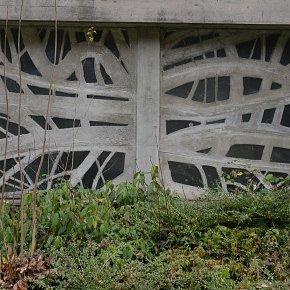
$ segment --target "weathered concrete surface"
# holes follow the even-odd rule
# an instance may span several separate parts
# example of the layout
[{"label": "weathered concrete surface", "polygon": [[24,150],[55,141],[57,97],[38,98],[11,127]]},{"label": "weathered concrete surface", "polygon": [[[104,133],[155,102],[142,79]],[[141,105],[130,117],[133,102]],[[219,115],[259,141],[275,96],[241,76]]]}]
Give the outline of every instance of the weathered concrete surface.
[{"label": "weathered concrete surface", "polygon": [[[127,23],[178,23],[211,24],[269,24],[290,25],[290,9],[289,0],[245,0],[241,1],[235,0],[136,0],[57,0],[57,16],[59,20],[64,21],[98,22]],[[53,21],[55,17],[54,0],[24,0],[23,15],[23,20],[42,21]],[[8,5],[9,19],[18,21],[20,12],[21,0],[0,0],[0,20],[5,20],[6,16],[6,8]]]}]

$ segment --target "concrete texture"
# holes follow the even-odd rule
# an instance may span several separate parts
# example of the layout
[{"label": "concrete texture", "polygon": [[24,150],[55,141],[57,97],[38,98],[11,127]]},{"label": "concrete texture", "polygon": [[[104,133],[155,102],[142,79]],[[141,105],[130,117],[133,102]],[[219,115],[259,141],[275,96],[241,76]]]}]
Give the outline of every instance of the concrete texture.
[{"label": "concrete texture", "polygon": [[[290,25],[290,6],[288,0],[245,0],[241,1],[233,0],[149,0],[124,0],[120,1],[112,0],[57,0],[57,17],[60,21],[81,22],[134,23],[172,23],[187,24],[191,23],[198,24],[269,24]],[[42,21],[54,21],[55,17],[54,6],[54,0],[24,0],[23,20]],[[19,20],[20,6],[21,0],[0,0],[0,20],[5,20],[6,16],[6,7],[8,6],[10,20]]]}]

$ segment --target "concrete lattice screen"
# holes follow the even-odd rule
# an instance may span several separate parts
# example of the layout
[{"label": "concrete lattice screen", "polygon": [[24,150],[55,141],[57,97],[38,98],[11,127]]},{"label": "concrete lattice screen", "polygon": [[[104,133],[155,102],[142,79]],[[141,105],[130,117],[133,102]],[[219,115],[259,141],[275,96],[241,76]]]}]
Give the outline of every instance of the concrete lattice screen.
[{"label": "concrete lattice screen", "polygon": [[[42,150],[45,119],[53,61],[57,63],[53,77],[53,93],[48,123],[48,139],[38,187],[42,189],[51,188],[60,177],[70,179],[73,185],[79,185],[89,188],[100,188],[108,178],[117,181],[131,179],[133,171],[140,168],[140,155],[147,159],[159,160],[149,152],[158,148],[165,185],[189,197],[199,194],[203,188],[217,184],[228,190],[246,185],[242,175],[236,184],[227,183],[221,176],[239,167],[249,170],[247,164],[251,164],[251,169],[258,169],[252,177],[260,187],[264,187],[263,178],[269,173],[284,177],[290,174],[290,33],[286,31],[213,29],[164,29],[147,39],[148,35],[137,28],[105,28],[97,30],[93,43],[89,44],[86,35],[87,29],[61,27],[57,33],[57,53],[54,61],[55,33],[54,28],[35,26],[21,28],[20,52],[17,45],[18,29],[8,27],[5,57],[5,30],[1,28],[0,74],[0,147],[4,149],[7,121],[9,122],[8,145],[5,191],[11,196],[20,191],[20,178],[17,149],[18,105],[20,91],[22,95],[20,152],[26,191],[32,189]],[[4,68],[4,57],[9,105],[8,115],[6,111]],[[0,165],[1,187],[4,154],[2,149]],[[153,95],[145,102],[142,95],[154,91]],[[20,56],[21,82],[20,86],[18,55]],[[154,110],[147,109],[153,104]],[[141,90],[139,84],[145,84]],[[145,137],[149,130],[149,138]]]}]

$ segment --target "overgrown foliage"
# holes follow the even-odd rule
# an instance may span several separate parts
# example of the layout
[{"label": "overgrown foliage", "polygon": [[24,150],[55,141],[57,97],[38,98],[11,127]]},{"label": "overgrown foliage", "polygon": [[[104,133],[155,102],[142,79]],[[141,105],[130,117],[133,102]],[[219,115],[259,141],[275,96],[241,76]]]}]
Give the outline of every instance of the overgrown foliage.
[{"label": "overgrown foliage", "polygon": [[[33,264],[39,271],[33,271],[29,258],[23,271],[23,264],[15,268],[16,258],[12,262],[10,253],[20,245],[19,226],[19,210],[6,204],[3,208],[1,219],[6,230],[0,238],[1,254],[0,280],[3,287],[9,289],[13,283],[16,289],[85,289],[278,289],[289,289],[289,227],[290,223],[289,192],[286,188],[257,192],[251,191],[228,194],[217,188],[196,201],[186,201],[166,191],[159,180],[157,167],[153,167],[151,173],[152,182],[147,184],[143,173],[136,173],[133,181],[115,185],[108,181],[104,188],[96,193],[92,191],[72,187],[66,182],[61,183],[56,189],[38,194],[37,249]],[[31,240],[32,218],[31,214],[32,194],[27,194],[24,199],[25,229],[25,251],[29,251]],[[9,265],[17,274],[9,276],[6,270]],[[6,241],[6,248],[3,242],[3,236]],[[39,256],[41,264],[37,267]]]}]

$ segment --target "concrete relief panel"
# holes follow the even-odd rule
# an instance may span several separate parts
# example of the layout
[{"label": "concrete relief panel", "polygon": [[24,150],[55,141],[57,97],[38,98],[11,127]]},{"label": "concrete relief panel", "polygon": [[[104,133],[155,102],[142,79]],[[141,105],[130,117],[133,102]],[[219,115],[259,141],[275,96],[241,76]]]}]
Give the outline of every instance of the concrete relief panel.
[{"label": "concrete relief panel", "polygon": [[[5,192],[20,192],[21,172],[23,176],[25,190],[31,190],[34,186],[35,175],[41,159],[45,128],[45,120],[50,93],[51,97],[47,126],[47,136],[44,159],[41,169],[38,187],[41,189],[52,188],[60,177],[70,179],[73,185],[78,184],[87,188],[100,188],[107,179],[123,180],[130,177],[135,167],[135,123],[136,67],[136,31],[132,29],[97,29],[92,43],[88,43],[86,30],[72,29],[60,29],[56,32],[51,28],[22,28],[19,40],[17,28],[9,28],[6,40],[3,26],[0,30],[1,41],[0,54],[0,188],[2,191],[6,135],[8,139],[5,186]],[[21,170],[18,161],[18,139],[21,162]],[[19,102],[21,96],[21,100],[20,121],[19,118]],[[19,130],[21,139],[17,138]],[[55,53],[55,38],[57,42]],[[6,99],[8,99],[8,112]]]},{"label": "concrete relief panel", "polygon": [[[279,177],[285,177],[290,174],[290,32],[277,30],[270,31],[254,30],[169,30],[163,31],[161,43],[161,128],[160,145],[163,173],[167,185],[188,197],[199,195],[205,187],[219,185],[230,191],[237,187],[244,188],[250,179],[259,188],[268,187],[263,178],[270,173]],[[239,172],[234,181],[222,178],[222,176],[231,175],[234,169]]]}]

